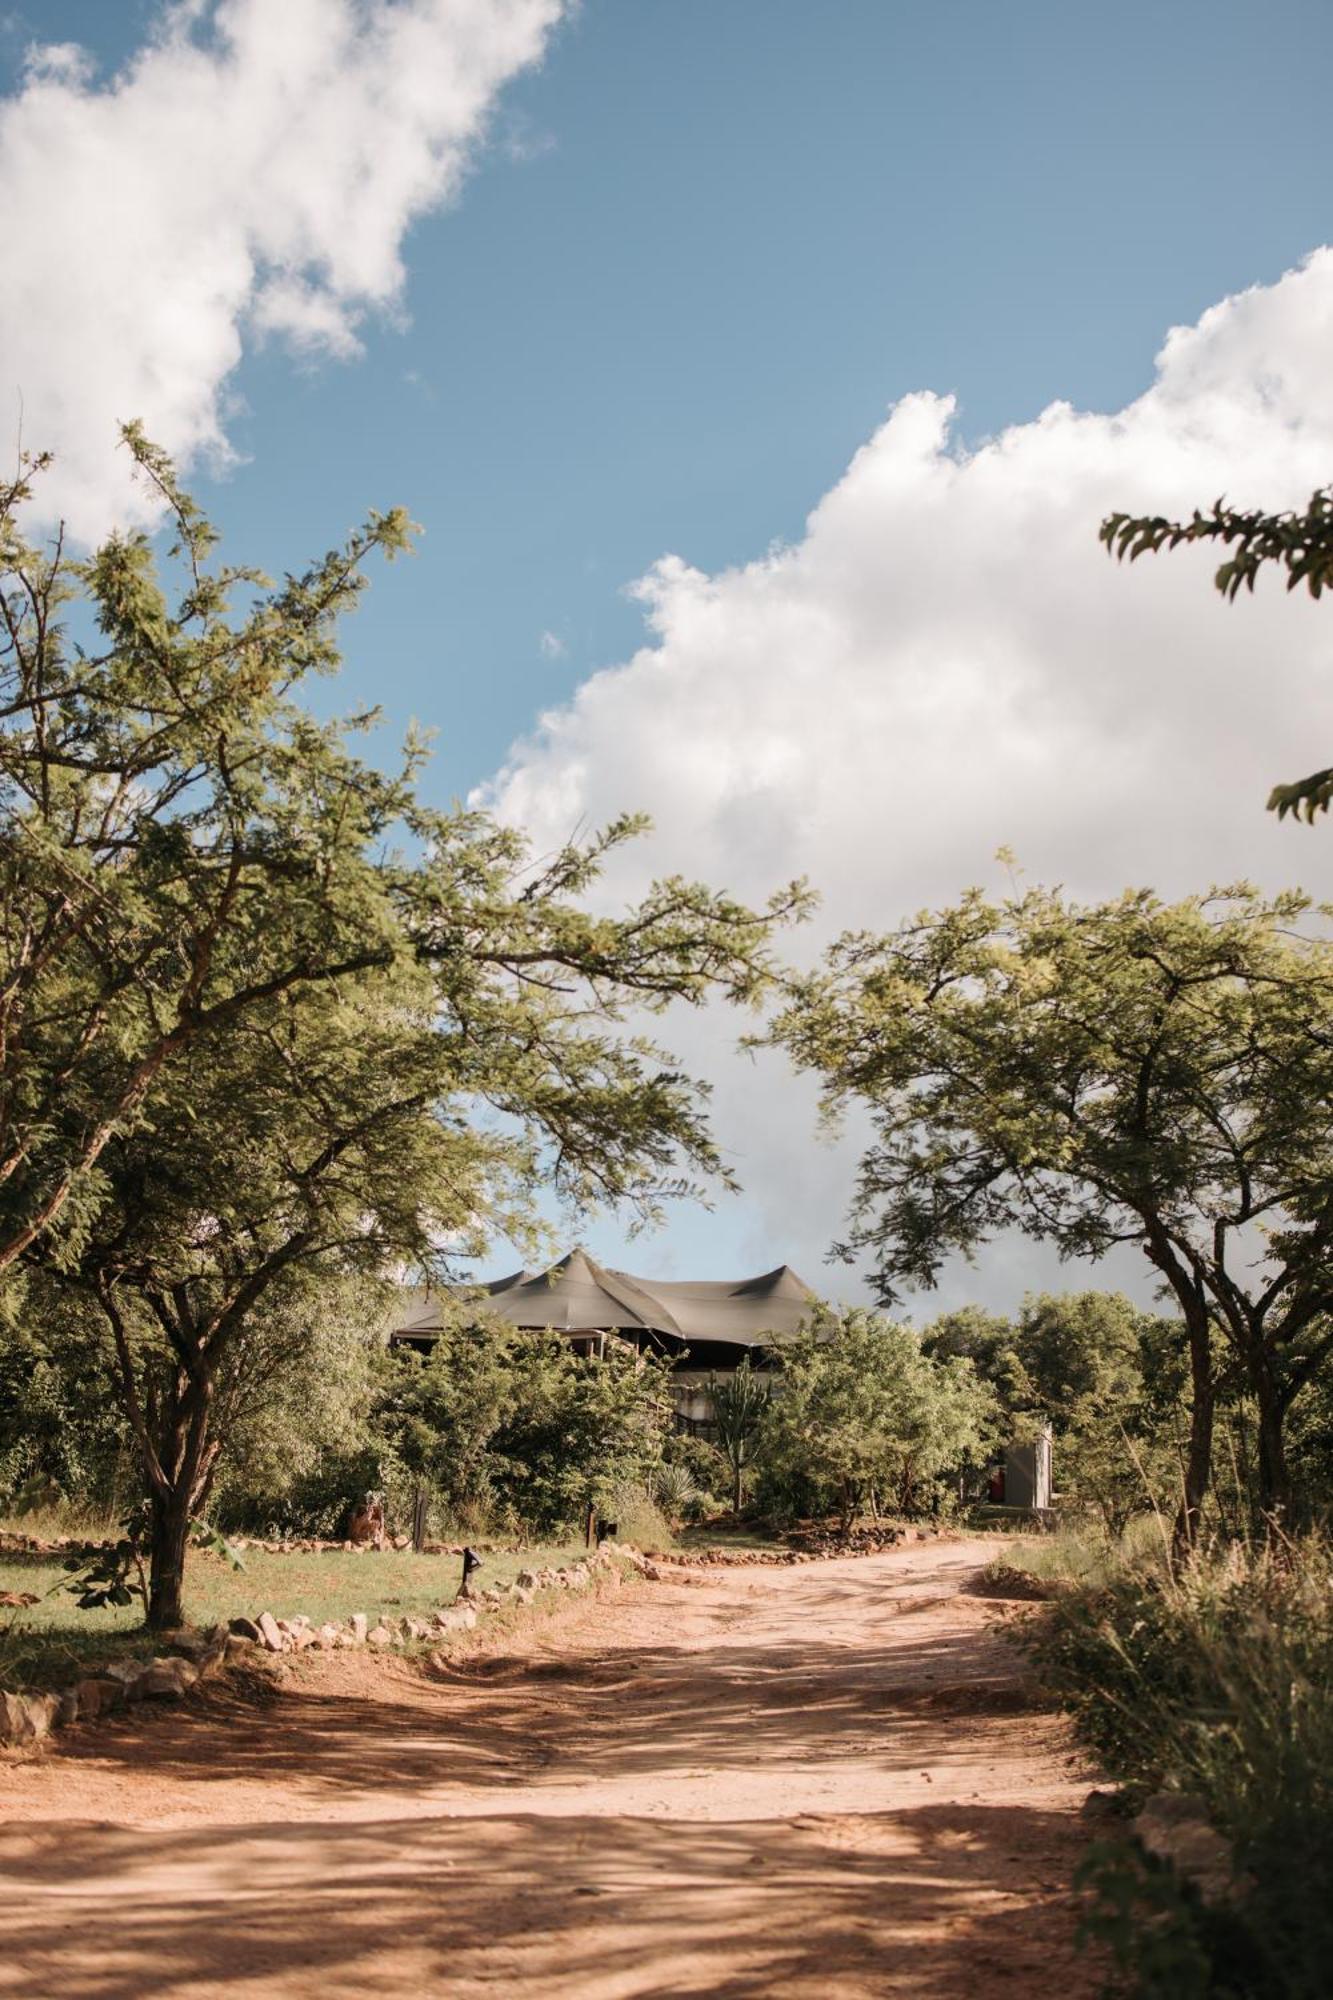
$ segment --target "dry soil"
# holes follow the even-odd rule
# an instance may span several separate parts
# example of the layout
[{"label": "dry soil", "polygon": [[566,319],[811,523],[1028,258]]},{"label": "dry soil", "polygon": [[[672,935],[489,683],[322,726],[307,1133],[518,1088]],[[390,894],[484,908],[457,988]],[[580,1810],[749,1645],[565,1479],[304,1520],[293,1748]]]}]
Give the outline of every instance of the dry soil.
[{"label": "dry soil", "polygon": [[1099,1980],[1074,1950],[1072,1872],[1085,1841],[1077,1810],[1086,1786],[1058,1720],[1038,1707],[977,1583],[993,1543],[930,1541],[879,1557],[784,1568],[708,1570],[563,1605],[506,1656],[485,1650],[434,1674],[404,1662],[335,1653],[309,1666],[266,1707],[223,1688],[190,1705],[68,1732],[43,1758],[0,1766],[0,1992],[37,2000],[140,2000],[140,1996],[439,1995],[466,2000],[626,2000],[626,1996],[792,1996],[792,2000],[866,2000],[873,1995],[1090,1997]]}]

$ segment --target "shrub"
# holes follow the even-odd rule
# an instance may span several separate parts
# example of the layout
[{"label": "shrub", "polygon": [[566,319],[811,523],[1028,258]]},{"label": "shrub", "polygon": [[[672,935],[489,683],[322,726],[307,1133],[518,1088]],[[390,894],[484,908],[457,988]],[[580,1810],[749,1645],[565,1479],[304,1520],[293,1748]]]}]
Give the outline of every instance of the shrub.
[{"label": "shrub", "polygon": [[777,1513],[838,1508],[846,1528],[865,1498],[911,1517],[940,1502],[946,1481],[966,1466],[984,1461],[994,1437],[998,1413],[995,1397],[968,1359],[928,1357],[913,1330],[865,1310],[819,1308],[784,1350],[781,1379],[767,1405],[758,1456],[762,1471],[761,1491]]},{"label": "shrub", "polygon": [[662,1447],[662,1461],[664,1465],[679,1466],[687,1472],[694,1485],[708,1503],[723,1502],[729,1489],[730,1473],[724,1454],[710,1440],[692,1433],[671,1431],[665,1435]]},{"label": "shrub", "polygon": [[[1226,1953],[1217,1986],[1199,1989],[1277,2000],[1311,2000],[1327,1991],[1327,1966],[1333,1958],[1333,1550],[1325,1539],[1253,1549],[1238,1544],[1173,1576],[1161,1557],[1134,1556],[1103,1580],[1068,1590],[1022,1629],[1022,1640],[1106,1768],[1138,1792],[1163,1788],[1194,1795],[1230,1842],[1248,1891],[1226,1922],[1200,1911],[1187,1917],[1201,1949]],[[1232,1933],[1239,1922],[1247,1948],[1238,1954]]]},{"label": "shrub", "polygon": [[706,1510],[707,1497],[695,1480],[688,1466],[664,1459],[649,1475],[647,1489],[652,1502],[667,1522],[677,1523],[700,1520]]}]

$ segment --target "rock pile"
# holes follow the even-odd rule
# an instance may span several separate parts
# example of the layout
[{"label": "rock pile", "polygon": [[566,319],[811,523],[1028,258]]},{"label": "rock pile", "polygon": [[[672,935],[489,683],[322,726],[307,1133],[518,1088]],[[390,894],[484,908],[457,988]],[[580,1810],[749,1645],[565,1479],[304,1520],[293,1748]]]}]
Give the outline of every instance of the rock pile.
[{"label": "rock pile", "polygon": [[88,1721],[132,1703],[146,1700],[179,1699],[225,1664],[230,1654],[229,1636],[221,1627],[205,1632],[184,1631],[168,1637],[166,1654],[151,1659],[114,1662],[93,1672],[58,1693],[17,1693],[0,1691],[0,1744],[23,1747],[39,1742],[54,1729],[78,1721]]},{"label": "rock pile", "polygon": [[[339,1553],[371,1554],[405,1552],[413,1547],[410,1535],[385,1536],[381,1542],[307,1537],[276,1539],[247,1536],[228,1536],[229,1545],[240,1553],[249,1550],[281,1555]],[[62,1536],[43,1538],[6,1530],[0,1532],[0,1554],[20,1554],[61,1559],[93,1556],[115,1547],[114,1541]],[[462,1556],[464,1543],[424,1542],[421,1552],[429,1555]],[[485,1542],[475,1545],[485,1553],[496,1545]]]}]

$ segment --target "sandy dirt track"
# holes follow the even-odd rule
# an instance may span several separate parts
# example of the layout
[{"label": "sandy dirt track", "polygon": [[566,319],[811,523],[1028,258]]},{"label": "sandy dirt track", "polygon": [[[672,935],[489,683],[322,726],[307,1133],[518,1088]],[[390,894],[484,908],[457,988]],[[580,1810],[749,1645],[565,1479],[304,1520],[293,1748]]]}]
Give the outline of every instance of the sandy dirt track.
[{"label": "sandy dirt track", "polygon": [[595,1601],[573,1601],[533,1627],[522,1657],[481,1653],[443,1674],[424,1676],[406,1663],[332,1654],[264,1710],[219,1691],[196,1705],[74,1733],[40,1762],[0,1766],[0,1992],[37,2000],[138,2000],[147,1995],[442,1995],[467,2000],[625,2000],[625,1996],[799,1996],[799,2000],[870,2000],[871,1995],[1093,1995],[1099,1982],[1073,1951],[1071,1873],[1085,1840],[1076,1811],[1086,1789],[1058,1721],[1037,1709],[975,1583],[995,1544],[928,1542],[884,1556],[788,1568],[702,1571],[704,1581],[637,1586]]}]

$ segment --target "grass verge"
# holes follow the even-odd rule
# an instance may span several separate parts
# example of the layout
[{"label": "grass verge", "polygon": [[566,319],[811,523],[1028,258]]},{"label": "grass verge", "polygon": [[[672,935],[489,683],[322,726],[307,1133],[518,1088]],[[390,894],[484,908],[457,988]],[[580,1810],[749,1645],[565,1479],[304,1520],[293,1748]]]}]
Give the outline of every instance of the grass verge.
[{"label": "grass verge", "polygon": [[[400,1616],[426,1613],[451,1600],[462,1576],[459,1557],[398,1552],[279,1554],[249,1549],[242,1572],[206,1551],[192,1552],[187,1577],[186,1610],[190,1622],[205,1627],[269,1610],[280,1616],[306,1615],[314,1624],[344,1619],[359,1611]],[[0,1687],[37,1689],[63,1685],[96,1662],[151,1655],[159,1646],[142,1628],[140,1606],[81,1612],[63,1586],[71,1580],[57,1560],[0,1555],[0,1591],[37,1595],[37,1604],[0,1613]],[[521,1569],[572,1563],[586,1552],[581,1541],[488,1553],[477,1579],[479,1586],[511,1582]]]}]

